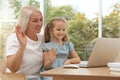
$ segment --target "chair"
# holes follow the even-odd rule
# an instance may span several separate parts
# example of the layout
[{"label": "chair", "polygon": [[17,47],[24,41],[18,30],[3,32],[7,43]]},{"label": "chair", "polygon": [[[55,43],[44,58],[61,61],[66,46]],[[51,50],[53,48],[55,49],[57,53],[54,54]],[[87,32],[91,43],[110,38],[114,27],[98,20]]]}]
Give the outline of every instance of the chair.
[{"label": "chair", "polygon": [[6,65],[6,61],[4,59],[0,59],[0,80],[25,80],[25,76],[22,74],[15,73],[7,72],[6,71],[7,66]]},{"label": "chair", "polygon": [[3,77],[6,70],[6,63],[4,59],[0,59],[0,79],[2,80]]},{"label": "chair", "polygon": [[0,72],[1,74],[5,73],[6,69],[6,61],[4,59],[0,59]]}]

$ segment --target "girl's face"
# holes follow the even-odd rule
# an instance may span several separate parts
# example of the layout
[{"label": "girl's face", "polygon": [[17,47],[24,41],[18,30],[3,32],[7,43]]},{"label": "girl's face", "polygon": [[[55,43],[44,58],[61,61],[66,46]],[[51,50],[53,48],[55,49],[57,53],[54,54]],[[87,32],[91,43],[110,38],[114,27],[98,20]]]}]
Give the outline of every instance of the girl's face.
[{"label": "girl's face", "polygon": [[30,17],[26,31],[26,34],[35,34],[40,32],[43,24],[43,20],[42,16],[40,12],[33,12]]},{"label": "girl's face", "polygon": [[53,38],[53,40],[62,40],[63,38],[66,34],[66,27],[67,29],[66,23],[65,23],[61,21],[54,23],[55,24],[51,32],[52,32]]}]

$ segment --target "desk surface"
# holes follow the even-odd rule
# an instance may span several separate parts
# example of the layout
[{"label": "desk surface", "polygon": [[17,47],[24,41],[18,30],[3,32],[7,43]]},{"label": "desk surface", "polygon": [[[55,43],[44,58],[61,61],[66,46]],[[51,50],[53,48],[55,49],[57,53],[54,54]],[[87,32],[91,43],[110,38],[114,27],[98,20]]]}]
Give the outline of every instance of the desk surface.
[{"label": "desk surface", "polygon": [[[42,76],[53,76],[51,77],[56,78],[57,76],[57,79],[54,79],[55,80],[59,80],[61,79],[59,79],[58,78],[62,77],[61,76],[63,77],[61,78],[62,80],[64,78],[66,80],[70,80],[68,79],[73,80],[75,79],[75,78],[80,80],[79,78],[86,80],[89,80],[91,78],[91,80],[102,80],[100,79],[105,80],[120,80],[120,75],[118,75],[110,74],[110,72],[108,68],[109,67],[104,67],[90,68],[82,68],[76,69],[64,68],[60,67],[58,68],[52,69],[41,73]],[[89,79],[86,79],[86,77],[89,78]],[[72,79],[73,77],[74,79]]]},{"label": "desk surface", "polygon": [[1,80],[25,80],[25,76],[23,74],[11,73],[3,73],[5,74],[0,74],[0,76]]}]

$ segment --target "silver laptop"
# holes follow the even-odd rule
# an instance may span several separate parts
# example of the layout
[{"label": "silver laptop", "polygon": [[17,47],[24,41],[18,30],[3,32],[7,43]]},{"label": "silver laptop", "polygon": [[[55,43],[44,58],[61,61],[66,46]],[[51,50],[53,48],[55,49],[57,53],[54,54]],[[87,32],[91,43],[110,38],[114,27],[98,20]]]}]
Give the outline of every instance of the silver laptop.
[{"label": "silver laptop", "polygon": [[92,51],[88,60],[89,61],[80,61],[82,62],[78,65],[81,67],[97,67],[100,66],[98,67],[102,66],[106,66],[108,62],[112,62],[115,61],[120,52],[120,39],[118,38],[98,38],[95,43],[93,47]]}]

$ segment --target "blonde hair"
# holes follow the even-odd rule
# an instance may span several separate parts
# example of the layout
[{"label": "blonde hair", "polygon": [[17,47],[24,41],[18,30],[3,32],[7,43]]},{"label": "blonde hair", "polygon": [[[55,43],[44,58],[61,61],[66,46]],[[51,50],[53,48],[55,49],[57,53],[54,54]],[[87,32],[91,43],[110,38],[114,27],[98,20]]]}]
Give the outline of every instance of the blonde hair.
[{"label": "blonde hair", "polygon": [[[65,23],[67,26],[67,23],[65,19],[63,18],[57,17],[55,17],[51,19],[48,23],[45,28],[45,34],[44,32],[45,41],[46,43],[51,41],[52,37],[50,30],[51,31],[52,28],[53,30],[53,26],[54,27],[56,22],[60,22],[61,21]],[[62,40],[63,41],[68,41],[68,38],[67,33]]]},{"label": "blonde hair", "polygon": [[21,26],[22,31],[26,32],[24,31],[26,31],[29,20],[32,13],[34,11],[40,12],[41,16],[42,16],[42,15],[39,9],[35,7],[31,6],[26,6],[22,8],[21,8],[20,12],[19,12],[17,24],[20,26]]}]

